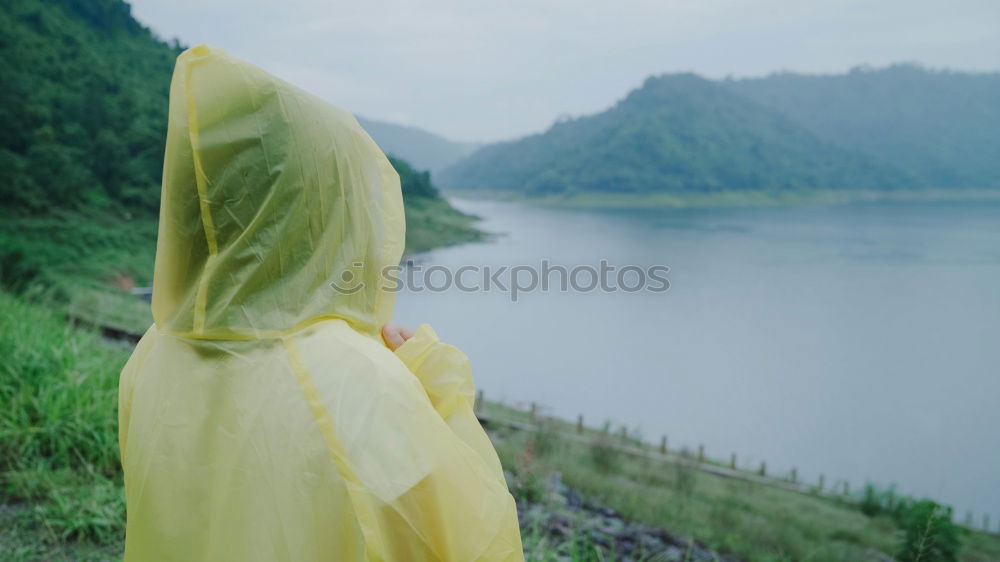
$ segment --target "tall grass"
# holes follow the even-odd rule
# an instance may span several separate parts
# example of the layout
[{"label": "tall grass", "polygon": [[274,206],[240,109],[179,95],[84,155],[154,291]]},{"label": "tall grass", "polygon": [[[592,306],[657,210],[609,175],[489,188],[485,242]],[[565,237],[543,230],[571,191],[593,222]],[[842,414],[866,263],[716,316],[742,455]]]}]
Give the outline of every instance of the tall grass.
[{"label": "tall grass", "polygon": [[81,287],[99,286],[119,274],[132,278],[137,285],[149,285],[152,277],[157,227],[156,217],[139,217],[128,221],[116,216],[86,216],[70,213],[41,217],[4,217],[0,222],[0,285],[9,290],[22,291],[32,287],[44,287],[64,300]]},{"label": "tall grass", "polygon": [[117,376],[128,355],[127,351],[105,344],[94,334],[68,325],[64,316],[53,309],[0,291],[0,410],[0,494],[4,503],[30,502],[31,509],[19,511],[20,517],[42,526],[56,539],[83,538],[109,543],[121,535],[123,510],[117,438]]},{"label": "tall grass", "polygon": [[[958,535],[942,505],[932,512],[922,507],[929,504],[901,495],[890,489],[867,488],[856,495],[857,502],[820,494],[804,494],[749,480],[727,479],[700,471],[694,457],[687,451],[666,461],[621,451],[622,436],[610,434],[609,428],[583,428],[584,439],[578,438],[575,423],[550,419],[557,431],[546,426],[544,440],[564,439],[557,455],[535,456],[526,468],[522,459],[539,438],[526,431],[499,431],[491,435],[505,468],[512,471],[512,481],[545,480],[550,472],[558,471],[563,482],[585,494],[588,500],[614,509],[628,519],[697,539],[715,550],[751,562],[807,560],[814,562],[838,562],[894,559],[925,562],[952,561],[983,562],[1000,560],[1000,536],[958,529]],[[491,420],[507,419],[506,409],[497,403],[486,403]],[[509,409],[510,419],[523,422],[524,412]]]}]

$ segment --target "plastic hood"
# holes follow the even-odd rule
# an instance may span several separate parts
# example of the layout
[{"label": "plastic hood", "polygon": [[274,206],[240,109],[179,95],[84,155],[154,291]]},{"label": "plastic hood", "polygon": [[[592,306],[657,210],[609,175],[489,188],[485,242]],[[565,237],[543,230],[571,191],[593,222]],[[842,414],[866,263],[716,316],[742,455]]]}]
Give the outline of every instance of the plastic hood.
[{"label": "plastic hood", "polygon": [[376,337],[380,326],[392,317],[392,297],[379,282],[384,267],[398,264],[404,244],[405,226],[398,174],[351,114],[218,49],[198,46],[180,55],[172,79],[153,298],[153,315],[159,331],[184,337],[218,339],[254,339],[280,336],[325,318],[342,318],[359,332]]}]

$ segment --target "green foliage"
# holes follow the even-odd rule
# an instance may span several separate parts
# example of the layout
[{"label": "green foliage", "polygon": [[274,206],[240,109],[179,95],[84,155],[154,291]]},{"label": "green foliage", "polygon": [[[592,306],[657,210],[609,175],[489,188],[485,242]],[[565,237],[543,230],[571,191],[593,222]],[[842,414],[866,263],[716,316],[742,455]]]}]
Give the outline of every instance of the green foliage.
[{"label": "green foliage", "polygon": [[61,298],[67,298],[71,292],[85,285],[94,285],[109,279],[118,273],[130,276],[139,287],[151,283],[157,224],[153,217],[140,217],[127,221],[117,216],[56,211],[46,216],[26,217],[9,217],[0,222],[0,285],[8,289],[20,291],[36,284],[56,288]]},{"label": "green foliage", "polygon": [[903,544],[897,556],[899,562],[955,562],[958,558],[960,542],[958,528],[952,521],[952,511],[950,507],[943,506],[930,500],[922,500],[906,507],[901,514],[901,520],[905,533]]},{"label": "green foliage", "polygon": [[46,307],[0,292],[0,401],[4,406],[0,411],[0,498],[4,502],[30,501],[34,505],[23,516],[36,525],[50,530],[60,540],[75,538],[107,542],[119,539],[124,519],[117,437],[116,403],[118,374],[127,357],[127,351],[110,347],[94,334],[68,326],[63,316]]},{"label": "green foliage", "polygon": [[545,476],[538,464],[538,456],[529,442],[523,452],[517,458],[512,481],[510,485],[512,493],[523,500],[532,503],[538,503],[544,501],[547,491]]},{"label": "green foliage", "polygon": [[415,170],[409,163],[404,160],[388,155],[389,160],[400,177],[401,189],[405,200],[411,200],[414,198],[439,198],[440,195],[437,189],[432,185],[429,172]]},{"label": "green foliage", "polygon": [[[16,0],[0,14],[0,212],[4,220],[0,229],[0,285],[18,290],[38,279],[48,283],[71,269],[93,279],[106,279],[123,270],[141,284],[147,283],[151,272],[156,211],[158,207],[171,73],[180,44],[167,45],[131,17],[129,5],[121,0]],[[470,225],[474,219],[455,210],[439,197],[428,172],[417,171],[403,160],[393,158],[393,164],[400,173],[406,204],[414,202],[407,249],[425,250],[438,245],[479,239],[482,235]],[[130,251],[118,252],[129,233],[134,234]],[[104,258],[114,254],[123,259],[117,268]]]},{"label": "green foliage", "polygon": [[179,45],[167,46],[131,17],[129,5],[120,0],[60,1],[15,0],[0,13],[0,142],[0,206],[24,214],[42,214],[54,209],[130,208],[136,211],[154,212],[158,205],[169,82]]},{"label": "green foliage", "polygon": [[698,473],[695,463],[687,449],[683,449],[681,453],[681,459],[674,464],[674,476],[673,483],[674,489],[678,495],[689,498],[693,495],[697,487]]},{"label": "green foliage", "polygon": [[582,193],[642,194],[647,193],[681,193],[698,194],[728,191],[776,191],[817,188],[851,189],[870,188],[881,189],[905,186],[906,174],[823,140],[780,114],[734,93],[723,86],[689,73],[651,78],[614,107],[599,114],[556,122],[546,133],[485,147],[441,174],[444,185],[460,188],[488,188],[543,196]]},{"label": "green foliage", "polygon": [[487,146],[442,172],[441,181],[447,187],[519,194],[539,198],[591,196],[634,197],[639,195],[700,197],[718,193],[782,194],[822,190],[891,192],[906,189],[984,189],[1000,187],[1000,147],[995,132],[1000,124],[995,101],[1000,89],[1000,74],[969,74],[927,71],[914,67],[898,66],[878,71],[856,72],[843,76],[803,76],[782,74],[760,79],[714,82],[689,73],[652,77],[615,106],[596,115],[560,120],[544,133]]},{"label": "green foliage", "polygon": [[0,475],[43,467],[50,469],[88,470],[113,478],[119,473],[115,415],[117,396],[117,377],[128,353],[102,345],[96,335],[67,326],[65,318],[51,310],[5,293],[0,294],[0,399],[4,406],[0,411]]},{"label": "green foliage", "polygon": [[952,522],[952,509],[929,500],[918,500],[898,495],[893,487],[882,489],[867,483],[857,507],[865,514],[871,517],[889,516],[905,533],[898,557],[901,562],[952,562],[957,560],[960,543],[959,528]]},{"label": "green foliage", "polygon": [[426,251],[438,247],[467,242],[481,241],[488,237],[485,233],[477,229],[474,225],[478,218],[464,213],[456,209],[443,197],[411,197],[405,198],[406,234],[406,253]]},{"label": "green foliage", "polygon": [[783,113],[818,136],[845,147],[853,147],[909,173],[914,187],[951,188],[1000,188],[1000,142],[996,133],[1000,126],[996,100],[1000,97],[1000,73],[979,74],[929,70],[913,65],[895,65],[884,69],[856,68],[844,75],[805,75],[781,73],[761,78],[723,82],[730,90]]},{"label": "green foliage", "polygon": [[125,502],[120,478],[112,478],[96,473],[75,475],[69,478],[60,478],[60,471],[38,474],[43,483],[44,493],[36,498],[29,510],[22,515],[25,525],[47,529],[57,541],[79,540],[108,545],[114,544],[121,540],[124,529]]},{"label": "green foliage", "polygon": [[607,433],[601,433],[593,438],[589,447],[589,455],[591,463],[598,472],[605,474],[612,473],[620,469],[622,462],[622,453],[618,450],[614,438]]},{"label": "green foliage", "polygon": [[549,420],[544,419],[537,423],[537,429],[531,433],[530,442],[535,453],[540,457],[544,457],[557,452],[560,447],[561,443],[555,424]]}]

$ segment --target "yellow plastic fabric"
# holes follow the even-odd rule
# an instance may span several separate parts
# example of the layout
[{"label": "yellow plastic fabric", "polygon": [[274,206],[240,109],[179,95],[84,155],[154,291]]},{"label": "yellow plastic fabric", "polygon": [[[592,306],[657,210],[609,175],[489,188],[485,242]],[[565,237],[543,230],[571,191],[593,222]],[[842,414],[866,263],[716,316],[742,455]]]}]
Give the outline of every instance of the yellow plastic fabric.
[{"label": "yellow plastic fabric", "polygon": [[[128,510],[125,556],[126,561],[320,561],[523,560],[516,513],[494,449],[474,416],[472,378],[467,358],[424,326],[393,354],[381,341],[378,330],[392,316],[392,296],[377,282],[381,266],[399,263],[404,227],[399,179],[385,157],[351,115],[216,49],[198,46],[179,56],[172,84],[153,303],[155,324],[145,334],[121,374],[119,405],[120,441]],[[350,271],[352,291],[336,291],[330,284],[343,278]]]}]

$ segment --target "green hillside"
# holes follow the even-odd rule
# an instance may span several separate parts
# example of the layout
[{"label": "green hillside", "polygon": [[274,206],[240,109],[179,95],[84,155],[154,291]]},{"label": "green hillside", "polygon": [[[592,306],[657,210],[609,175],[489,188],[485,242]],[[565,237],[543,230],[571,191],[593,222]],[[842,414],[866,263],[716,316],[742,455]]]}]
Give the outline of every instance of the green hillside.
[{"label": "green hillside", "polygon": [[415,166],[435,172],[439,171],[456,162],[478,148],[478,144],[455,142],[422,129],[372,120],[366,118],[358,117],[359,122],[383,150],[406,160]]},{"label": "green hillside", "polygon": [[179,46],[163,43],[130,16],[130,7],[119,0],[56,1],[12,0],[0,14],[0,203],[4,212],[33,215],[62,209],[154,211],[158,204],[170,77]]},{"label": "green hillside", "polygon": [[[128,278],[130,283],[147,284],[152,272],[170,81],[176,56],[183,47],[163,42],[131,17],[129,5],[119,0],[14,0],[0,14],[0,239],[0,285],[20,290],[35,284],[59,287],[61,293],[88,281]],[[407,250],[414,251],[480,238],[483,234],[471,226],[475,219],[456,211],[430,185],[429,175],[415,171],[405,161],[393,160],[402,178],[409,222]]]},{"label": "green hillside", "polygon": [[896,65],[880,70],[857,68],[847,74],[814,76],[783,73],[761,78],[723,82],[730,90],[778,110],[820,137],[843,146],[853,147],[910,173],[913,187],[946,188],[995,188],[1000,186],[1000,73],[979,74],[928,70],[912,65]]},{"label": "green hillside", "polygon": [[511,191],[534,196],[561,196],[589,193],[620,195],[679,193],[684,194],[707,194],[731,191],[777,191],[816,188],[839,189],[895,189],[911,183],[908,173],[822,139],[778,112],[736,94],[724,86],[689,73],[652,77],[611,109],[595,115],[558,122],[546,132],[515,141],[487,146],[442,173],[441,180],[446,187]]}]

